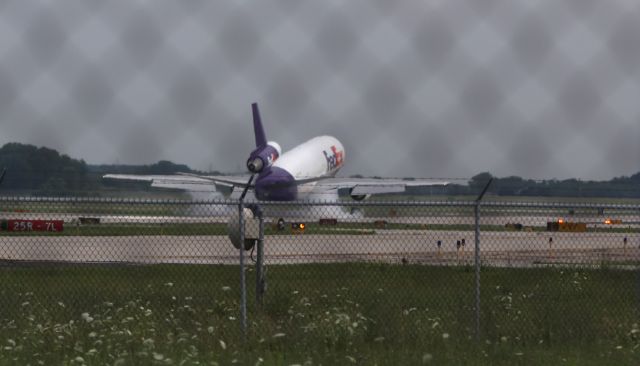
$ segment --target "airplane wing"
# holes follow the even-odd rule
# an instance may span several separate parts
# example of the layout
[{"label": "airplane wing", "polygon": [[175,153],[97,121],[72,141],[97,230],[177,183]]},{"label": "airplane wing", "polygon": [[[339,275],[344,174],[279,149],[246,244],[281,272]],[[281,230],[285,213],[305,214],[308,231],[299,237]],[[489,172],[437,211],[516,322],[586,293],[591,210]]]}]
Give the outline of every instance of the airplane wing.
[{"label": "airplane wing", "polygon": [[216,186],[229,187],[246,187],[248,178],[244,176],[212,176],[185,174],[169,175],[147,175],[125,174],[107,174],[102,177],[108,179],[131,181],[142,181],[151,183],[151,187],[162,188],[166,188],[181,189],[189,191],[216,191]]},{"label": "airplane wing", "polygon": [[364,195],[388,193],[395,193],[404,192],[407,187],[418,187],[441,186],[446,186],[450,182],[426,179],[415,179],[409,180],[393,178],[325,178],[316,182],[316,190],[323,190],[346,189],[351,189],[350,195]]},{"label": "airplane wing", "polygon": [[[365,195],[391,193],[400,193],[405,191],[407,187],[445,186],[450,183],[445,181],[422,179],[409,180],[393,178],[350,178],[320,177],[319,178],[305,179],[295,181],[299,185],[310,183],[315,183],[314,190],[319,192],[341,189],[350,189],[350,195]],[[248,176],[212,176],[183,173],[174,175],[146,175],[124,174],[107,174],[102,177],[107,179],[150,182],[152,187],[181,189],[189,191],[216,191],[217,186],[232,188],[238,187],[243,188],[247,187]]]}]

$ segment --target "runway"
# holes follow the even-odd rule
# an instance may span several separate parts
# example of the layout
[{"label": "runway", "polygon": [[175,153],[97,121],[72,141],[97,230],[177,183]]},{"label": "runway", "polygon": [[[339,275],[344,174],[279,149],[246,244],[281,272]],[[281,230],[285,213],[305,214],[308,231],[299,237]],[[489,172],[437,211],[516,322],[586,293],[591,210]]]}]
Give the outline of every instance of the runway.
[{"label": "runway", "polygon": [[[307,206],[300,206],[296,212],[283,207],[267,207],[265,221],[268,226],[282,217],[288,222],[318,222],[318,218],[336,218],[341,223],[361,223],[363,230],[362,236],[357,234],[358,229],[349,229],[350,235],[342,233],[342,229],[327,227],[333,233],[320,235],[308,234],[268,235],[265,242],[265,260],[267,264],[288,264],[362,261],[393,263],[411,263],[437,265],[466,265],[474,262],[474,217],[469,207],[375,207],[363,212],[348,212],[338,206],[319,206],[309,211]],[[622,221],[616,225],[605,225],[603,221],[611,216],[583,214],[567,217],[560,214],[568,212],[563,209],[550,209],[508,208],[489,208],[480,216],[481,234],[480,240],[481,260],[484,265],[520,267],[567,264],[596,265],[603,263],[623,263],[637,265],[640,261],[640,233],[602,232],[571,233],[530,231],[497,231],[495,227],[503,227],[509,223],[538,228],[546,227],[547,223],[562,218],[568,221],[587,223],[589,228],[637,229],[640,225],[640,216],[634,210],[618,211],[614,218]],[[240,254],[231,244],[227,236],[184,235],[88,236],[36,236],[32,233],[24,236],[16,235],[0,236],[0,262],[136,263],[145,264],[159,263],[238,264]],[[141,210],[136,214],[114,214],[110,211],[58,212],[0,212],[0,219],[63,220],[67,229],[82,225],[80,218],[97,218],[101,226],[118,227],[144,225],[226,223],[234,206],[210,205],[207,210],[167,210],[171,215],[158,216]],[[376,228],[371,224],[379,219],[391,224],[418,224],[399,229],[399,225],[389,226],[394,230]]]},{"label": "runway", "polygon": [[[120,215],[97,213],[60,213],[0,212],[0,220],[16,219],[21,220],[63,220],[66,225],[79,225],[79,218],[96,218],[101,224],[120,224],[124,223],[139,224],[174,224],[197,223],[227,223],[231,211],[226,206],[224,211],[216,211],[217,215],[198,216],[190,215]],[[265,217],[266,223],[272,223],[281,218],[288,222],[304,221],[309,222],[316,222],[321,218],[335,218],[342,223],[371,223],[382,220],[391,223],[435,225],[474,225],[475,219],[472,214],[449,213],[442,213],[418,216],[381,216],[363,217],[359,215],[350,215],[343,212],[339,215],[332,215],[330,211],[319,217],[316,212],[312,217],[297,215],[279,215],[273,212]],[[589,216],[567,217],[560,215],[552,215],[548,213],[535,215],[531,214],[519,214],[515,212],[509,212],[509,215],[489,215],[481,216],[480,225],[494,225],[503,226],[508,223],[519,223],[525,226],[531,226],[546,227],[547,222],[556,221],[560,218],[574,222],[586,223],[591,227],[613,227],[640,228],[640,215],[634,215],[630,214],[610,216]],[[620,225],[605,225],[604,220],[612,217],[622,220]]]},{"label": "runway", "polygon": [[[312,235],[304,234],[267,236],[265,242],[265,264],[289,264],[363,261],[372,262],[429,264],[434,265],[461,265],[473,263],[474,232],[468,231],[405,230],[376,230],[374,235]],[[111,263],[115,262],[148,264],[159,263],[238,264],[239,254],[226,236],[6,236],[0,237],[0,262],[59,262],[82,263]],[[563,264],[598,265],[602,263],[640,264],[640,234],[607,233],[494,232],[482,232],[480,239],[481,258],[483,265],[518,267]],[[463,239],[466,245],[458,247],[457,242]]]}]

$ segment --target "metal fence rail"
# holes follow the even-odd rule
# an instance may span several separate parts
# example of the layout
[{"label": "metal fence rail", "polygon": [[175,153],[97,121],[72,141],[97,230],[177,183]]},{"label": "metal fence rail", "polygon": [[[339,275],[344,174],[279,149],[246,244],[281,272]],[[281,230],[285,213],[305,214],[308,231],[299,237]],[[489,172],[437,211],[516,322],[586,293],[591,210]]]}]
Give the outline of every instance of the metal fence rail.
[{"label": "metal fence rail", "polygon": [[[264,252],[255,247],[244,253],[239,273],[239,252],[229,241],[229,224],[245,219],[247,227],[255,223],[256,203],[13,197],[1,197],[0,202],[0,338],[15,338],[13,324],[28,322],[20,308],[37,300],[41,311],[62,318],[102,311],[105,303],[133,303],[149,312],[149,317],[160,324],[168,317],[161,304],[188,301],[180,311],[201,311],[214,318],[205,320],[187,312],[180,316],[196,322],[214,338],[237,334],[246,337],[264,337],[264,333],[294,335],[299,341],[321,335],[332,345],[340,344],[347,335],[372,342],[380,339],[417,342],[453,335],[495,342],[505,338],[532,343],[566,339],[625,338],[619,326],[640,316],[638,283],[640,266],[640,207],[631,205],[477,202],[403,202],[259,203],[264,216],[261,230],[248,229],[240,235],[250,239],[264,237]],[[140,314],[122,319],[133,323],[146,318]],[[264,267],[256,265],[256,258],[264,256]],[[237,215],[248,207],[248,216]]]}]

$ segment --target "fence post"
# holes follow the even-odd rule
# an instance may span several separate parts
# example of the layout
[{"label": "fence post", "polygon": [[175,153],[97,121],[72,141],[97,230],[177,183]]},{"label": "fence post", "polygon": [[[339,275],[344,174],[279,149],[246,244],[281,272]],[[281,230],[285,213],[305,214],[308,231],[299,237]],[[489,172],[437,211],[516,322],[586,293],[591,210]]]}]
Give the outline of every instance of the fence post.
[{"label": "fence post", "polygon": [[241,318],[241,326],[243,335],[246,339],[247,323],[246,287],[245,268],[245,260],[244,256],[245,246],[245,231],[244,208],[244,199],[256,174],[252,174],[249,179],[238,201],[239,217],[239,238],[240,246],[239,244],[240,267],[240,278],[241,302],[240,306]]},{"label": "fence post", "polygon": [[247,327],[247,317],[246,294],[245,264],[244,251],[245,231],[244,208],[244,204],[241,198],[238,205],[239,215],[239,238],[240,246],[239,244],[240,267],[240,284],[241,298],[240,305],[241,327],[243,335],[246,335]]},{"label": "fence post", "polygon": [[480,207],[481,201],[492,182],[493,178],[491,178],[487,183],[483,190],[477,198],[475,202],[474,210],[475,222],[475,250],[474,248],[475,255],[475,333],[476,341],[480,341],[480,304],[481,306],[480,297],[480,265],[481,267],[480,258]]},{"label": "fence post", "polygon": [[256,273],[256,307],[261,308],[263,303],[263,297],[265,290],[264,260],[264,217],[263,212],[259,204],[256,208],[256,213],[258,217],[259,221],[259,237],[257,243],[257,250]]},{"label": "fence post", "polygon": [[475,254],[475,332],[476,340],[480,340],[480,201],[476,201],[474,208],[475,224],[475,246],[474,250]]}]

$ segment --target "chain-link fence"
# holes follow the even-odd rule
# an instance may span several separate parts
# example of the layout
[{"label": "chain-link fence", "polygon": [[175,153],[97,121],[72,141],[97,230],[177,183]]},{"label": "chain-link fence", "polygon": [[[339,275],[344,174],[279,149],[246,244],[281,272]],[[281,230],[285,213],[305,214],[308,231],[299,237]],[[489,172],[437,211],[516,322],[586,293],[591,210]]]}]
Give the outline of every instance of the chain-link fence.
[{"label": "chain-link fence", "polygon": [[[0,202],[1,227],[0,236],[0,360],[57,362],[79,358],[97,363],[142,362],[170,363],[179,360],[253,363],[271,354],[276,364],[320,359],[342,364],[352,359],[370,363],[400,360],[407,363],[444,354],[454,358],[477,346],[481,352],[518,354],[522,348],[595,345],[634,351],[639,347],[640,291],[640,207],[621,205],[449,202],[402,202],[260,203],[264,221],[264,275],[256,275],[256,246],[245,252],[246,269],[239,271],[239,252],[229,240],[229,227],[238,220],[239,202],[210,202],[83,199],[3,198]],[[245,238],[257,238],[255,230],[247,228]],[[240,284],[240,273],[245,274],[246,294]],[[245,218],[247,227],[254,222],[250,212]],[[281,360],[272,354],[289,354]],[[240,312],[245,299],[246,314]],[[246,332],[241,332],[246,315]]]}]

